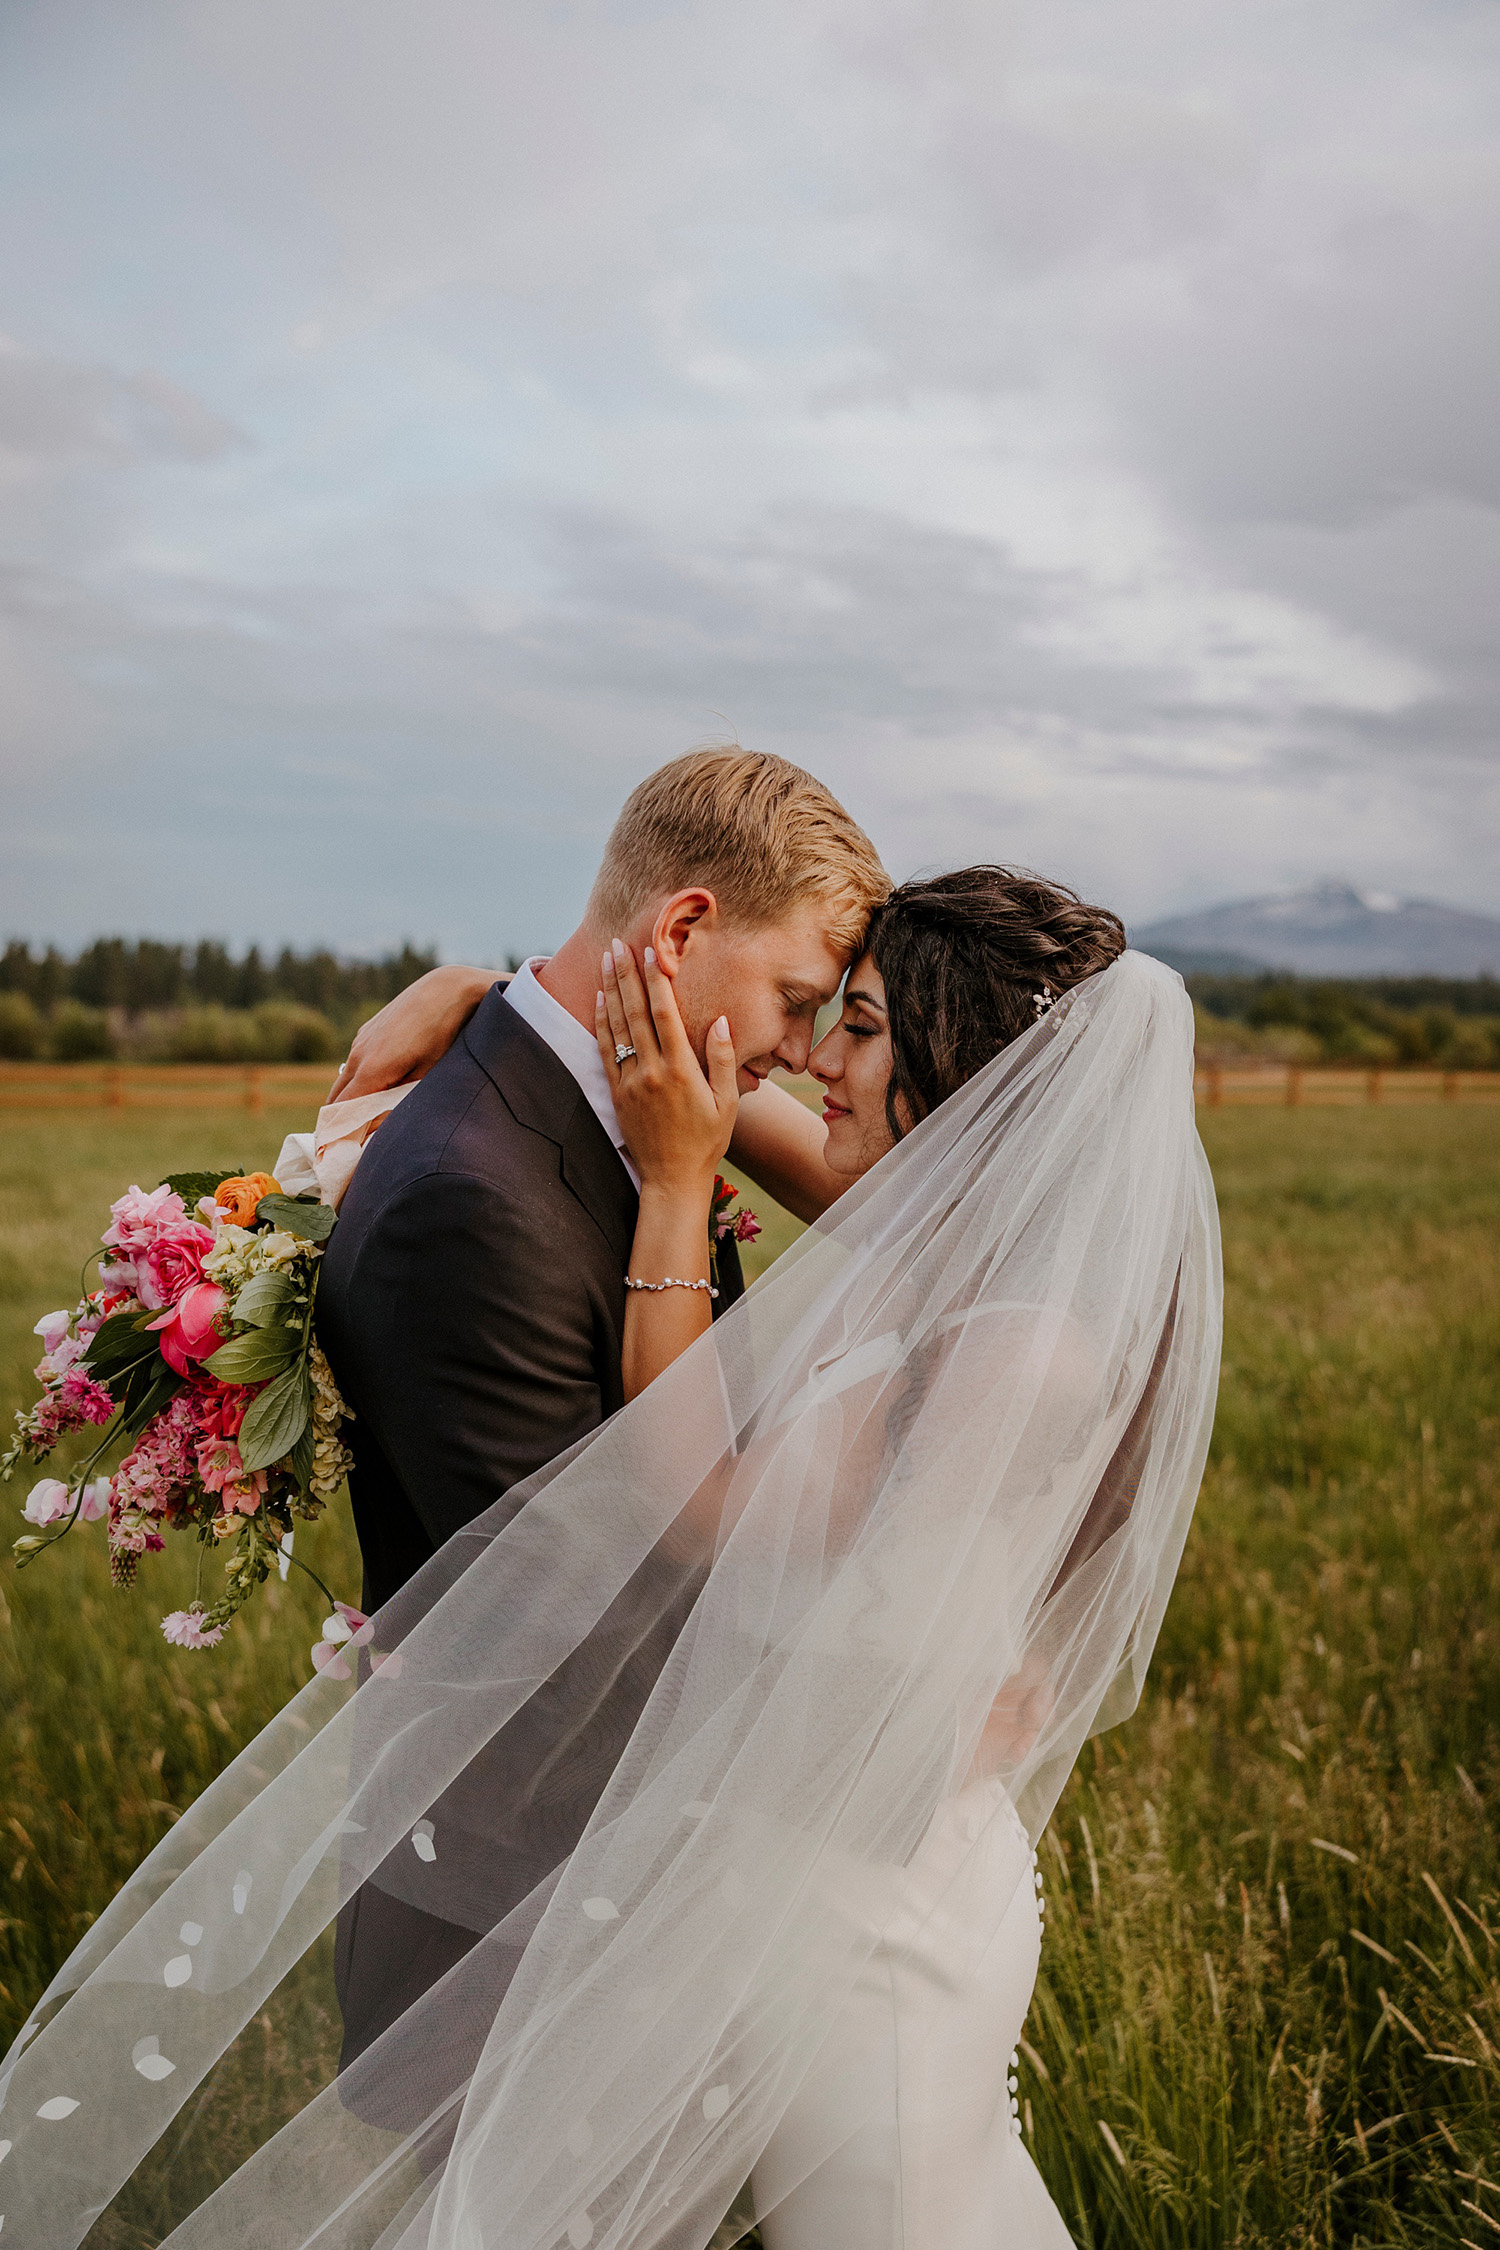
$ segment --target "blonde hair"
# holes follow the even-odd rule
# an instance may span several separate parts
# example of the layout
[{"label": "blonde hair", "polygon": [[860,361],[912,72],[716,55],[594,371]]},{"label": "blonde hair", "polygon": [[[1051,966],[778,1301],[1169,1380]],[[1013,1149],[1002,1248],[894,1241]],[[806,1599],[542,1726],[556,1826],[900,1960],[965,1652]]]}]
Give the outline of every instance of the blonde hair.
[{"label": "blonde hair", "polygon": [[827,788],[809,774],[779,757],[733,747],[696,750],[655,771],[631,793],[611,832],[588,908],[588,924],[605,936],[627,928],[650,901],[696,884],[712,890],[726,921],[756,926],[778,919],[802,901],[818,901],[828,909],[830,935],[837,946],[852,955],[875,908],[886,898],[891,885],[872,844]]}]

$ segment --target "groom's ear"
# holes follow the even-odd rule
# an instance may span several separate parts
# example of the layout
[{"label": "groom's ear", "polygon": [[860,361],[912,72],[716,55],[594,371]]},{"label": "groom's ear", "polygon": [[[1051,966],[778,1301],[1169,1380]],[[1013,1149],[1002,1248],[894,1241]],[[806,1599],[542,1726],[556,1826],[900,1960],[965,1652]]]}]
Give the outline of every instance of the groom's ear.
[{"label": "groom's ear", "polygon": [[714,894],[705,888],[695,887],[675,893],[663,903],[654,922],[650,940],[665,974],[671,979],[676,976],[684,954],[695,932],[704,932],[719,925],[719,912]]}]

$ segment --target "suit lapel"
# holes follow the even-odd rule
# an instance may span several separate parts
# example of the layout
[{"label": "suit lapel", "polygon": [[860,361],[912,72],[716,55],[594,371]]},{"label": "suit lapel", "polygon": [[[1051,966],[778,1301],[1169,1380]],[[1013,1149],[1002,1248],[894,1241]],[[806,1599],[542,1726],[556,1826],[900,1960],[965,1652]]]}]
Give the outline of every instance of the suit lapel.
[{"label": "suit lapel", "polygon": [[487,1075],[520,1124],[552,1141],[559,1148],[562,1179],[604,1233],[623,1270],[628,1263],[639,1200],[626,1168],[577,1081],[544,1040],[507,1004],[498,986],[487,995],[462,1035],[470,1054]]}]

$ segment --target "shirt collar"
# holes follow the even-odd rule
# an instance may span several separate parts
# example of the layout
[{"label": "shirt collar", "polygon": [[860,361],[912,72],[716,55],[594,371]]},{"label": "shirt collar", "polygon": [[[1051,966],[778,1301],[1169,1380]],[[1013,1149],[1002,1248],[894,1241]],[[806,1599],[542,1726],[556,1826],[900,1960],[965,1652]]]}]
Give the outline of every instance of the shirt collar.
[{"label": "shirt collar", "polygon": [[604,1066],[595,1038],[542,986],[536,973],[549,957],[537,956],[529,958],[512,977],[504,995],[507,1001],[549,1047],[574,1078],[623,1161],[634,1185],[639,1189],[641,1177],[626,1150]]}]

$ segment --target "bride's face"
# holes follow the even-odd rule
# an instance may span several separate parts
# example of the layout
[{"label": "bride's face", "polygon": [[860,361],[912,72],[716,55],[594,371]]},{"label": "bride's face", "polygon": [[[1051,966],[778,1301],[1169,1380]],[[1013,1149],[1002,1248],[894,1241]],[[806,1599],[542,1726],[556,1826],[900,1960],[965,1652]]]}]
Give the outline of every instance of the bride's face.
[{"label": "bride's face", "polygon": [[814,1049],[807,1067],[825,1088],[824,1119],[827,1130],[825,1161],[833,1172],[852,1178],[863,1174],[895,1144],[885,1112],[886,1093],[893,1066],[884,982],[872,958],[866,953],[850,968],[843,995],[841,1020]]}]

